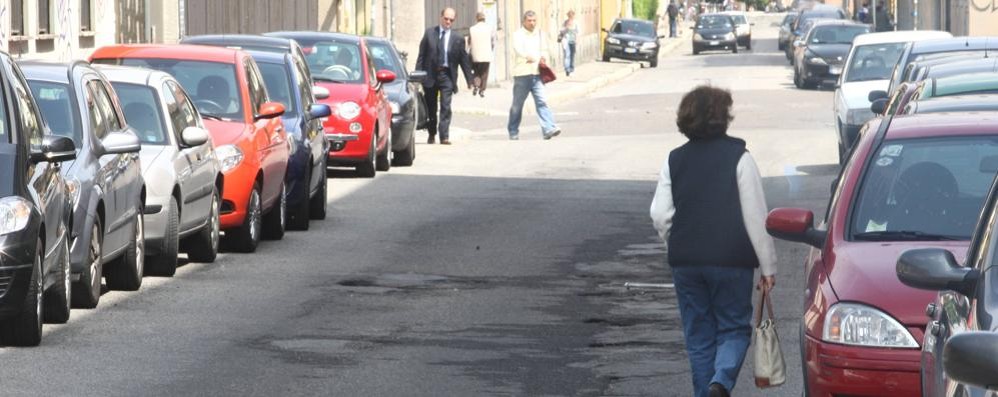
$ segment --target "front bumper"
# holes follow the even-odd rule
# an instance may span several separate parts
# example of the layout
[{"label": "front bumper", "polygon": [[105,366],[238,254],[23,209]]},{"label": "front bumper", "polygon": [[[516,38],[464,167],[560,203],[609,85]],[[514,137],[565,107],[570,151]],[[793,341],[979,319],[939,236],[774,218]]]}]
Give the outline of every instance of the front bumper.
[{"label": "front bumper", "polygon": [[171,196],[159,196],[147,195],[144,210],[144,229],[145,245],[148,255],[157,255],[163,251],[168,221],[168,209]]},{"label": "front bumper", "polygon": [[853,396],[916,396],[921,394],[920,375],[920,351],[916,349],[869,348],[825,343],[806,334],[803,348],[804,352],[807,387],[812,397]]},{"label": "front bumper", "polygon": [[[223,189],[220,219],[220,227],[222,230],[235,228],[243,225],[247,211],[248,201],[256,179],[256,175],[259,169],[258,165],[253,163],[247,163],[247,159],[242,163],[223,175],[225,182]],[[263,198],[261,197],[261,205]]]},{"label": "front bumper", "polygon": [[326,127],[326,137],[330,144],[327,165],[332,166],[355,165],[369,159],[369,151],[373,135],[373,131],[368,130],[360,132],[359,134],[341,133],[330,133],[330,128]]},{"label": "front bumper", "polygon": [[607,43],[604,50],[604,54],[609,57],[613,58],[633,60],[646,61],[656,58],[658,54],[658,47],[647,49],[648,48],[632,47]]},{"label": "front bumper", "polygon": [[[0,238],[0,247],[4,247],[0,251],[0,316],[5,316],[15,314],[22,308],[29,288],[34,258],[36,239],[32,238],[20,238],[15,234]],[[28,233],[20,232],[26,236]]]},{"label": "front bumper", "polygon": [[410,117],[406,117],[401,115],[393,115],[392,120],[392,150],[398,152],[406,149],[411,139],[415,138],[411,136],[407,136],[408,131],[415,131],[414,125],[416,121]]},{"label": "front bumper", "polygon": [[693,40],[693,47],[699,51],[719,49],[730,49],[737,46],[737,37],[736,39],[724,40]]},{"label": "front bumper", "polygon": [[842,71],[842,64],[827,64],[829,65],[812,64],[804,60],[801,67],[802,73],[801,72],[802,78],[809,82],[824,83],[837,81]]}]

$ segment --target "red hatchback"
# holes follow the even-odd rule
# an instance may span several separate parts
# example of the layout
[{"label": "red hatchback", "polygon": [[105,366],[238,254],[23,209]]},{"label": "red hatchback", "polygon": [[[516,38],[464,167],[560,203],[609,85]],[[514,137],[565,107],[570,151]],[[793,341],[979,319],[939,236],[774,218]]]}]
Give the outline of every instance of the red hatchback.
[{"label": "red hatchback", "polygon": [[296,40],[302,48],[315,84],[329,90],[331,96],[318,102],[330,105],[333,114],[325,121],[324,126],[331,145],[328,160],[329,166],[354,166],[361,177],[373,177],[377,171],[388,171],[391,165],[392,157],[391,127],[392,109],[382,84],[395,81],[395,74],[387,70],[378,70],[365,40],[361,37],[346,34],[321,32],[274,32],[266,35]]},{"label": "red hatchback", "polygon": [[801,329],[801,355],[806,396],[911,396],[920,394],[920,344],[926,324],[925,307],[935,299],[935,293],[907,287],[898,280],[894,268],[901,253],[912,248],[944,248],[964,258],[978,217],[998,167],[998,115],[971,114],[931,114],[886,118],[869,130],[863,130],[836,183],[824,221],[818,228],[813,227],[813,213],[804,209],[774,208],[767,220],[767,230],[776,237],[809,244],[813,247],[805,263],[806,284]]}]

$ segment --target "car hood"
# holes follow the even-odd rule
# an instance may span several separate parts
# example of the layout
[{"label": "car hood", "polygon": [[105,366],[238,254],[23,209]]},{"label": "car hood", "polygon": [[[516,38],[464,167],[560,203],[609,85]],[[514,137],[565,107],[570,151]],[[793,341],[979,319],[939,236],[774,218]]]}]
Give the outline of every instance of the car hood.
[{"label": "car hood", "polygon": [[887,90],[889,85],[890,80],[871,80],[869,81],[862,81],[843,83],[840,87],[841,94],[845,101],[849,109],[869,109],[871,104],[868,98],[870,92],[877,90]]},{"label": "car hood", "polygon": [[157,160],[166,150],[167,146],[163,145],[153,145],[143,144],[139,153],[143,177],[147,175],[150,169],[154,168]]},{"label": "car hood", "polygon": [[237,143],[242,137],[248,133],[249,125],[238,121],[226,121],[209,119],[205,119],[204,124],[210,135],[214,147],[218,147],[224,145]]},{"label": "car hood", "polygon": [[[354,101],[359,103],[364,100],[366,93],[366,83],[356,84],[338,83],[334,83],[322,81],[316,81],[315,84],[326,89],[330,92],[330,96],[326,99],[318,101],[322,103],[332,106],[339,103],[347,101]],[[337,110],[332,108],[334,112]]]},{"label": "car hood", "polygon": [[964,261],[970,241],[934,242],[924,242],[847,242],[836,247],[834,260],[825,262],[835,264],[826,268],[829,281],[839,301],[858,302],[878,308],[886,312],[907,326],[921,326],[927,323],[925,312],[926,305],[935,299],[937,292],[911,288],[901,283],[896,274],[896,264],[900,255],[909,249],[928,248],[940,248],[950,250],[959,262]]},{"label": "car hood", "polygon": [[644,36],[624,34],[613,34],[608,37],[612,37],[624,41],[650,42],[655,41],[655,38]]},{"label": "car hood", "polygon": [[809,44],[806,49],[822,58],[828,60],[828,59],[837,60],[840,62],[844,61],[852,44]]}]

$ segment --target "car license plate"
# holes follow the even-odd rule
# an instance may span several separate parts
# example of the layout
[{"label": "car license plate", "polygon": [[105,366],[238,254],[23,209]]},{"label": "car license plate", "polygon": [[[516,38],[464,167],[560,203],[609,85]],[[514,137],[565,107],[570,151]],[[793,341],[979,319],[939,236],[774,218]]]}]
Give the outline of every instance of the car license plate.
[{"label": "car license plate", "polygon": [[625,48],[625,53],[636,53],[636,49],[632,48]]},{"label": "car license plate", "polygon": [[842,67],[840,66],[830,66],[829,69],[829,73],[834,75],[838,75],[841,74],[842,70]]},{"label": "car license plate", "polygon": [[716,46],[719,45],[719,41],[711,41],[708,43],[712,46]]}]

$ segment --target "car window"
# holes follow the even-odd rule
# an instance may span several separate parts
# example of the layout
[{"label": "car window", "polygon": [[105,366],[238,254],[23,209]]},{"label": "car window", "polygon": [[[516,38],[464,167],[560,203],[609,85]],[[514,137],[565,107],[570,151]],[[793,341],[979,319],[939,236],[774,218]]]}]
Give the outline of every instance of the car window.
[{"label": "car window", "polygon": [[852,57],[844,75],[845,82],[876,80],[886,80],[890,78],[893,67],[897,62],[904,48],[905,43],[886,43],[884,44],[873,44],[856,47],[853,51]]},{"label": "car window", "polygon": [[732,27],[731,19],[726,16],[714,15],[707,15],[700,18],[697,23],[697,29],[707,29],[730,28]]},{"label": "car window", "polygon": [[260,69],[267,92],[272,100],[283,104],[290,114],[292,109],[294,109],[292,98],[292,92],[290,77],[288,68],[284,63],[279,64],[273,63],[261,62],[256,64]]},{"label": "car window", "polygon": [[175,135],[179,142],[180,134],[188,127],[201,127],[201,120],[195,107],[186,93],[176,82],[168,81],[163,84],[162,90],[163,94],[162,96],[168,112],[169,120]]},{"label": "car window", "polygon": [[[128,58],[119,60],[121,65],[143,67],[165,72],[174,77],[189,94],[200,112],[206,116],[227,119],[243,119],[242,99],[234,65],[226,63],[164,59],[153,59]],[[109,63],[115,60],[100,60],[96,63]]]},{"label": "car window", "polygon": [[369,42],[368,47],[373,58],[377,70],[390,70],[398,76],[404,76],[404,70],[402,67],[400,62],[390,47],[391,44],[380,42]]},{"label": "car window", "polygon": [[746,24],[748,23],[746,17],[743,15],[737,14],[733,14],[735,15],[730,15],[730,16],[735,23],[740,25],[742,24]]},{"label": "car window", "polygon": [[261,77],[260,72],[255,62],[250,58],[245,59],[246,74],[251,104],[254,115],[258,113],[263,104],[269,101],[269,97]]},{"label": "car window", "polygon": [[297,84],[295,87],[300,98],[302,109],[307,112],[314,101],[312,92],[311,83],[308,77],[307,71],[300,62],[294,62],[293,66],[291,70],[295,77],[294,79]]},{"label": "car window", "polygon": [[10,80],[18,105],[18,110],[20,113],[21,125],[25,132],[31,149],[38,150],[41,146],[43,135],[43,123],[42,118],[32,99],[30,91],[26,86],[23,76],[15,69],[16,77]]},{"label": "car window", "polygon": [[72,139],[77,148],[82,147],[82,129],[80,123],[80,116],[71,98],[70,88],[69,84],[32,80],[28,80],[29,87],[42,116],[48,124],[51,133]]},{"label": "car window", "polygon": [[92,80],[91,82],[100,110],[103,114],[106,121],[109,132],[119,131],[123,129],[124,121],[120,117],[115,107],[111,92],[105,84],[99,80]]},{"label": "car window", "polygon": [[84,87],[84,99],[90,126],[92,132],[98,139],[102,139],[108,132],[107,122],[104,114],[101,110],[91,86],[89,84]]},{"label": "car window", "polygon": [[369,83],[372,87],[376,87],[379,83],[377,80],[376,74],[378,69],[375,64],[374,59],[370,52],[369,48],[366,48],[365,54],[366,56],[367,64],[369,79]]},{"label": "car window", "polygon": [[616,33],[641,36],[650,37],[656,37],[654,26],[647,22],[623,20],[618,22],[612,27],[612,32]]},{"label": "car window", "polygon": [[363,66],[361,65],[360,48],[357,43],[343,43],[331,41],[299,40],[314,80],[348,83],[361,83],[363,79]]},{"label": "car window", "polygon": [[809,36],[809,44],[851,44],[854,38],[859,35],[869,32],[869,28],[864,25],[862,26],[818,26],[814,28]]},{"label": "car window", "polygon": [[878,234],[890,232],[913,232],[959,239],[969,239],[992,181],[998,169],[998,138],[987,136],[909,139],[886,141],[872,158],[857,198],[851,230],[855,239],[883,240]]},{"label": "car window", "polygon": [[164,145],[168,143],[165,131],[164,121],[156,90],[145,85],[116,82],[112,84],[120,102],[128,125],[133,129],[143,144]]}]

